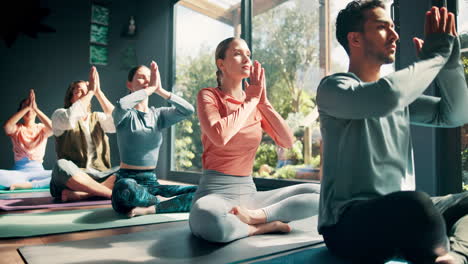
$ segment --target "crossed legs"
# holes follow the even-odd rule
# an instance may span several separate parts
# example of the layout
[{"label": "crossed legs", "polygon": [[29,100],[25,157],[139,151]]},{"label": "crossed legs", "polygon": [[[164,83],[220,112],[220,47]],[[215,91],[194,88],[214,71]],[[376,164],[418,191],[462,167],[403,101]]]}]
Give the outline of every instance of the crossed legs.
[{"label": "crossed legs", "polygon": [[193,233],[202,238],[209,241],[226,243],[243,237],[275,232],[286,233],[292,231],[287,222],[308,217],[317,214],[318,208],[319,188],[313,184],[301,184],[264,192],[254,192],[248,195],[212,194],[207,195],[200,198],[193,204],[190,216],[190,226]]},{"label": "crossed legs", "polygon": [[104,197],[110,199],[112,194],[112,189],[116,178],[115,174],[110,176],[103,182],[99,183],[92,178],[84,172],[79,172],[72,176],[66,183],[67,188],[62,190],[61,197],[61,201],[73,201],[82,200],[93,196]]},{"label": "crossed legs", "polygon": [[[109,176],[101,183],[94,179],[78,167],[72,161],[61,159],[57,161],[52,173],[50,184],[50,191],[53,197],[59,198],[63,201],[73,201],[85,199],[94,196],[109,198],[111,198],[113,185],[116,177],[113,175]],[[112,174],[111,170],[108,174]]]}]

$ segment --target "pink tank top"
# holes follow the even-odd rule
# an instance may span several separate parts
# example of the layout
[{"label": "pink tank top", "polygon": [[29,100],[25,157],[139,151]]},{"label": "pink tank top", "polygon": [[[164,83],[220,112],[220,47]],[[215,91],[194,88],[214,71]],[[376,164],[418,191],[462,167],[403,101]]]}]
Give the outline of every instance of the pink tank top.
[{"label": "pink tank top", "polygon": [[16,162],[26,157],[31,160],[42,162],[44,156],[48,137],[47,132],[44,125],[40,123],[32,126],[28,128],[23,124],[18,123],[15,132],[9,135],[12,141],[13,145],[14,158]]}]

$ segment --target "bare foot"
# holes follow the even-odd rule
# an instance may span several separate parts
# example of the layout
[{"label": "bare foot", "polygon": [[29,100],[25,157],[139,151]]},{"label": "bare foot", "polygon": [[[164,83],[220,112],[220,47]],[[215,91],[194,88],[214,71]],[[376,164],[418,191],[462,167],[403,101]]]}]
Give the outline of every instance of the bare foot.
[{"label": "bare foot", "polygon": [[456,264],[458,263],[454,257],[448,253],[442,256],[439,256],[435,261],[435,263],[440,264]]},{"label": "bare foot", "polygon": [[64,202],[73,201],[77,201],[85,199],[90,197],[90,195],[89,194],[85,192],[73,191],[68,189],[64,189],[62,192],[61,197],[61,201]]},{"label": "bare foot", "polygon": [[156,209],[155,206],[150,206],[148,207],[136,207],[131,210],[128,214],[128,217],[132,217],[141,215],[154,214],[156,213]]},{"label": "bare foot", "polygon": [[236,206],[231,209],[230,213],[235,215],[243,222],[250,225],[262,224],[266,223],[266,216],[265,212],[261,209],[251,210],[238,206]]},{"label": "bare foot", "polygon": [[262,234],[279,232],[282,233],[287,233],[291,232],[292,228],[287,224],[279,221],[275,221],[271,222],[257,225],[249,225],[249,236],[252,236]]},{"label": "bare foot", "polygon": [[22,183],[17,183],[13,184],[10,186],[10,190],[21,189],[32,189],[32,183],[30,182],[24,182]]}]

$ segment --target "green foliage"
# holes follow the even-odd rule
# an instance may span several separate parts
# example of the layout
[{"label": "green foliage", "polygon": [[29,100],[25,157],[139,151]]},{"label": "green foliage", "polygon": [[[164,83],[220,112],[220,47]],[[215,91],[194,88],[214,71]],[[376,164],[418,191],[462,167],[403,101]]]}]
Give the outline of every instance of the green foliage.
[{"label": "green foliage", "polygon": [[[260,167],[265,164],[270,166],[274,168],[276,166],[278,159],[277,150],[277,146],[272,143],[261,143],[256,153],[256,157],[253,170],[258,171]],[[291,149],[287,149],[286,155],[288,159],[293,161],[296,165],[298,163],[303,163],[303,145],[301,141],[296,141]]]},{"label": "green foliage", "polygon": [[303,165],[287,165],[275,170],[277,171],[273,174],[273,178],[280,179],[294,179],[296,176],[296,172],[298,168],[303,167]]},{"label": "green foliage", "polygon": [[[175,91],[182,96],[189,102],[195,103],[198,91],[203,88],[216,86],[216,68],[213,57],[214,51],[208,48],[201,48],[199,53],[196,57],[182,58],[177,58],[177,67]],[[175,136],[176,146],[175,150],[176,168],[178,170],[201,171],[201,156],[203,152],[203,147],[201,141],[201,133],[198,119],[196,113],[184,121],[177,124],[175,128]],[[192,139],[189,144],[187,138]]]},{"label": "green foliage", "polygon": [[193,165],[192,161],[195,157],[193,150],[193,141],[191,136],[189,136],[193,134],[192,124],[190,120],[185,120],[179,123],[175,134],[180,136],[176,137],[175,144],[175,150],[176,154],[175,159],[175,166],[176,170],[185,170],[191,168]]},{"label": "green foliage", "polygon": [[258,171],[261,165],[266,164],[272,167],[275,167],[277,162],[277,156],[276,147],[274,144],[268,143],[261,143],[256,153],[256,157],[253,170]]},{"label": "green foliage", "polygon": [[[312,66],[318,68],[318,38],[319,34],[318,19],[317,13],[311,12],[304,12],[303,5],[307,5],[305,1],[299,1],[295,0],[293,6],[279,6],[268,11],[260,15],[255,16],[253,20],[253,54],[255,59],[261,62],[266,72],[268,92],[268,97],[275,108],[283,118],[287,117],[288,113],[304,111],[308,113],[309,107],[315,105],[314,98],[307,94],[303,87],[305,83],[301,80],[308,69]],[[309,6],[306,8],[318,8],[318,6]]]},{"label": "green foliage", "polygon": [[310,164],[313,168],[319,168],[320,164],[321,157],[319,156],[321,155],[317,155],[313,157],[312,158]]},{"label": "green foliage", "polygon": [[288,159],[295,161],[294,163],[298,164],[303,163],[303,158],[304,160],[303,153],[303,144],[301,141],[297,140],[298,141],[295,141],[291,149],[288,149],[287,155]]},{"label": "green foliage", "polygon": [[465,74],[466,79],[468,80],[468,56],[462,56],[461,58],[463,63]]}]

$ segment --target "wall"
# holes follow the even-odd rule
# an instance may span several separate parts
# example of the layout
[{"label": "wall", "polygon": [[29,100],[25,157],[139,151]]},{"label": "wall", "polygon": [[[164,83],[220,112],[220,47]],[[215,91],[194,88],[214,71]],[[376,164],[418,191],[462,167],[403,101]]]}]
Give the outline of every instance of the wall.
[{"label": "wall", "polygon": [[[39,33],[37,40],[21,34],[11,48],[7,48],[4,42],[0,42],[0,86],[3,90],[0,100],[0,123],[4,123],[17,109],[19,101],[26,97],[30,88],[35,88],[39,108],[50,117],[55,109],[63,106],[63,98],[68,85],[72,80],[87,79],[90,66],[89,62],[89,36],[91,9],[91,1],[75,0],[70,1],[54,0],[40,0],[41,7],[46,7],[50,9],[50,15],[41,22],[55,29],[56,33]],[[138,64],[144,64],[148,65],[151,60],[155,60],[159,63],[164,87],[167,82],[169,35],[168,27],[170,16],[169,1],[144,1],[108,0],[110,11],[109,42],[109,64],[105,66],[97,66],[101,81],[101,87],[112,103],[128,93],[125,84],[128,70],[122,67],[122,53],[130,45],[136,47]],[[10,139],[1,131],[0,136],[0,144],[4,154],[0,156],[0,168],[10,168],[14,163]],[[135,16],[138,32],[138,37],[131,39],[121,37],[121,30],[126,26],[131,15]],[[48,143],[44,164],[47,169],[51,169],[56,159],[54,148],[54,138],[50,137]],[[119,158],[115,135],[111,135],[112,163],[118,166]],[[163,104],[162,100],[156,100],[152,97],[149,104]],[[100,110],[98,102],[93,100],[93,110]],[[166,162],[165,155],[161,152],[161,161]]]},{"label": "wall", "polygon": [[[153,60],[157,62],[161,76],[162,86],[167,90],[171,91],[171,87],[168,86],[171,74],[172,60],[172,34],[171,30],[172,22],[172,1],[168,1],[138,0],[137,11],[139,15],[140,30],[137,45],[138,63],[148,65]],[[170,141],[169,134],[169,130],[165,130],[163,134],[163,144],[161,148],[156,172],[159,178],[166,178],[170,165],[169,145]],[[156,95],[150,96],[149,104],[158,107],[167,105],[162,98]]]}]

